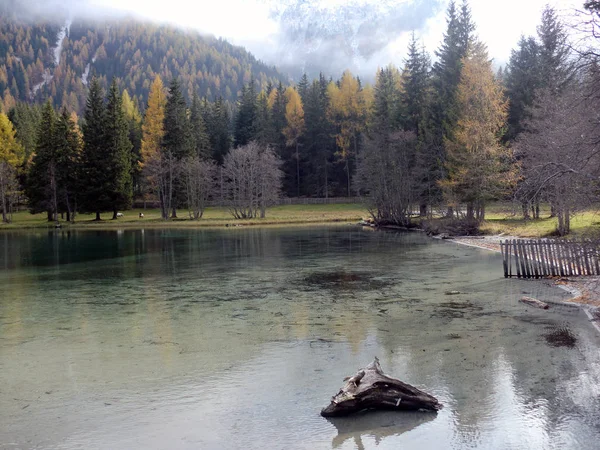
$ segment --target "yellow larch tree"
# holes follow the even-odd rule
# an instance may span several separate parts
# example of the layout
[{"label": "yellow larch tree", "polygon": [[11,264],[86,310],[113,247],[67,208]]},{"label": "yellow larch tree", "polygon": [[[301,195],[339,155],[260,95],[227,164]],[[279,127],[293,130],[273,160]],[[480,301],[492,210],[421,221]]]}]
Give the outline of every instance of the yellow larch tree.
[{"label": "yellow larch tree", "polygon": [[164,134],[164,121],[166,101],[166,92],[162,80],[158,74],[152,83],[150,88],[147,107],[142,128],[141,157],[139,164],[145,176],[151,190],[155,190],[158,188],[161,165],[161,145]]},{"label": "yellow larch tree", "polygon": [[300,158],[299,153],[299,140],[304,130],[304,112],[301,98],[296,89],[292,87],[288,87],[285,92],[286,102],[285,112],[286,124],[283,133],[286,139],[286,145],[290,147],[295,146],[296,172],[297,192],[297,196],[300,196],[300,167],[299,162]]},{"label": "yellow larch tree", "polygon": [[363,129],[367,114],[367,102],[372,96],[370,91],[365,92],[360,86],[359,80],[352,76],[351,71],[345,71],[339,84],[331,82],[327,88],[327,92],[329,100],[329,105],[327,113],[329,120],[336,126],[337,130],[335,135],[337,147],[339,148],[338,155],[345,164],[346,170],[348,195],[350,195],[350,164],[351,150],[352,146],[355,155],[357,151],[357,139],[358,135]]},{"label": "yellow larch tree", "polygon": [[3,222],[9,222],[10,218],[11,200],[14,196],[18,187],[16,176],[17,167],[23,162],[25,153],[23,148],[18,142],[16,138],[16,132],[12,124],[6,114],[0,112],[0,205],[2,208],[2,218]]},{"label": "yellow larch tree", "polygon": [[501,195],[505,189],[511,185],[514,177],[511,150],[501,144],[500,139],[506,124],[508,112],[508,102],[500,82],[495,77],[486,48],[481,42],[474,42],[462,62],[463,67],[457,93],[457,102],[459,117],[452,139],[446,141],[448,178],[441,182],[448,203],[452,205],[466,204],[467,219],[483,220],[486,202]]}]

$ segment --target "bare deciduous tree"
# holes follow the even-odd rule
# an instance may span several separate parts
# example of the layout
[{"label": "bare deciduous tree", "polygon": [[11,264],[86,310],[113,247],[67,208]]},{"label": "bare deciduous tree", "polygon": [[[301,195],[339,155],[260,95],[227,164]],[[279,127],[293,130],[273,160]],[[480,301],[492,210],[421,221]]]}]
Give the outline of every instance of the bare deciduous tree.
[{"label": "bare deciduous tree", "polygon": [[368,205],[369,211],[375,220],[408,227],[413,204],[417,198],[417,177],[414,171],[417,140],[413,132],[396,132],[388,134],[383,134],[367,141],[366,147],[359,157],[356,185],[359,191],[366,194],[369,200]]},{"label": "bare deciduous tree", "polygon": [[273,204],[280,196],[282,179],[281,162],[270,147],[262,147],[254,141],[246,145],[233,150],[224,158],[223,173],[226,178],[226,197],[229,209],[233,216],[238,219],[256,218],[260,214],[261,219],[265,217],[267,207]]},{"label": "bare deciduous tree", "polygon": [[2,221],[8,224],[11,220],[11,215],[14,203],[16,202],[18,195],[18,190],[17,171],[13,166],[4,161],[0,161],[0,199],[2,210]]},{"label": "bare deciduous tree", "polygon": [[196,156],[187,158],[182,161],[180,174],[183,178],[183,184],[186,190],[187,202],[190,218],[196,220],[201,218],[207,205],[209,198],[214,194],[216,187],[216,162],[203,160]]},{"label": "bare deciduous tree", "polygon": [[562,236],[570,233],[570,217],[578,210],[598,198],[600,175],[600,158],[597,125],[597,104],[592,97],[586,95],[584,87],[581,83],[575,83],[560,95],[556,95],[553,91],[545,90],[540,93],[525,133],[517,140],[516,149],[520,153],[523,166],[523,180],[519,189],[526,197],[534,198],[538,197],[553,204],[558,221],[557,233]]}]

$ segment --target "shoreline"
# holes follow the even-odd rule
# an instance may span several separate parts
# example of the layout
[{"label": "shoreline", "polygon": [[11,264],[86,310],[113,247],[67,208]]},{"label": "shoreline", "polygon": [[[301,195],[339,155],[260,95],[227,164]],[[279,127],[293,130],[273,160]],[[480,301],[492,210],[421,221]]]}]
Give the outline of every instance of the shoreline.
[{"label": "shoreline", "polygon": [[[571,294],[571,298],[560,304],[572,306],[575,305],[583,310],[596,330],[600,333],[600,277],[583,277],[576,279],[565,277],[553,279],[546,279],[545,281]],[[495,252],[500,254],[500,241],[508,239],[520,239],[516,236],[495,235],[489,236],[468,237],[470,236],[447,238],[443,240],[453,241],[458,244]]]}]

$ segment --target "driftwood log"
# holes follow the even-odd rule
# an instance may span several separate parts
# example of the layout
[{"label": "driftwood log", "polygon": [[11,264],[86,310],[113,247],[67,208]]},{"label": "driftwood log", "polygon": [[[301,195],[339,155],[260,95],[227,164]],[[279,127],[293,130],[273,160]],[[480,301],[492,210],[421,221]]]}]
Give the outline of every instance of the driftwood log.
[{"label": "driftwood log", "polygon": [[536,307],[542,309],[549,309],[549,305],[546,303],[531,297],[530,297],[525,296],[521,298],[520,302],[527,304],[531,306]]},{"label": "driftwood log", "polygon": [[345,379],[346,383],[336,395],[331,399],[331,403],[320,412],[323,417],[334,417],[343,416],[367,409],[396,410],[426,410],[437,411],[443,407],[436,398],[412,386],[394,378],[387,377],[382,370],[377,357],[373,362],[348,379]]}]

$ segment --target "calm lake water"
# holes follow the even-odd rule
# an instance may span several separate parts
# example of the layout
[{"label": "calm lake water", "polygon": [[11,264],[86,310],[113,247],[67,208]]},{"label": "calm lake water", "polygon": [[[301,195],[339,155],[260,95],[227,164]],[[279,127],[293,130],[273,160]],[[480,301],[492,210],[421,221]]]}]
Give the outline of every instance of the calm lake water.
[{"label": "calm lake water", "polygon": [[[540,283],[502,279],[501,256],[486,251],[433,240],[418,233],[382,233],[346,227],[269,229],[95,231],[0,233],[0,449],[324,449],[328,448],[433,449],[592,449],[600,446],[600,338],[582,312],[566,306],[539,311],[516,302],[525,293],[543,300],[567,299],[566,292]],[[377,355],[385,372],[436,395],[446,407],[438,413],[374,413],[331,422],[318,414],[343,384],[342,379],[371,361]],[[577,339],[574,347],[551,346],[545,336],[557,330],[569,330]],[[461,291],[459,295],[444,295],[451,290]]]}]

